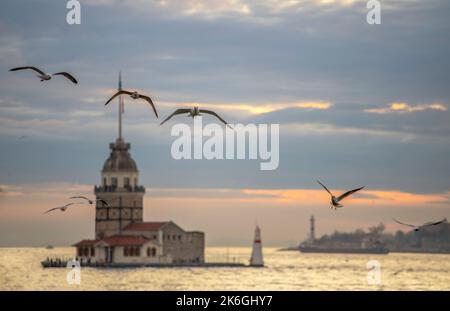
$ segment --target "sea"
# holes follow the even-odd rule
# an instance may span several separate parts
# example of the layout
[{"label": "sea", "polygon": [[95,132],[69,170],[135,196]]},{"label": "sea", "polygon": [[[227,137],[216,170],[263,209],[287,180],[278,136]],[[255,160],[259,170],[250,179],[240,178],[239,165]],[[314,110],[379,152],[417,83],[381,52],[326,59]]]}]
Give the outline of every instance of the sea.
[{"label": "sea", "polygon": [[[275,248],[264,248],[263,252],[265,264],[264,268],[238,267],[227,268],[203,267],[146,268],[80,268],[80,283],[67,281],[67,275],[72,270],[65,268],[42,268],[40,262],[49,257],[72,258],[76,250],[70,247],[64,248],[55,247],[51,249],[43,248],[0,248],[0,291],[43,290],[92,290],[107,291],[111,290],[146,291],[174,290],[179,291],[202,290],[224,290],[231,291],[266,290],[281,291],[285,290],[304,291],[316,290],[333,291],[349,290],[353,291],[368,290],[383,291],[406,290],[450,290],[450,255],[435,254],[392,253],[387,255],[317,254],[305,254],[295,251],[280,251]],[[209,247],[206,251],[206,260],[210,262],[233,262],[248,263],[251,252],[251,248],[241,248]]]}]

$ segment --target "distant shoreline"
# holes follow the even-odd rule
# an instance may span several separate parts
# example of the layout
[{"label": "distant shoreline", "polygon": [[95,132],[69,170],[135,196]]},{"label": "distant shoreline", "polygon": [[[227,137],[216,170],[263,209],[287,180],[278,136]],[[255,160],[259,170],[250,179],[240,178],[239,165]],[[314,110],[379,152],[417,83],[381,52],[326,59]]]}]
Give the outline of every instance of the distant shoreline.
[{"label": "distant shoreline", "polygon": [[[390,250],[390,253],[401,253],[422,254],[441,254],[446,255],[450,254],[450,250],[446,251],[430,250]],[[282,252],[289,251],[295,251],[301,253],[300,249],[297,247],[289,247],[285,248],[281,248],[276,250]],[[336,250],[337,251],[329,252],[324,251],[320,252],[307,252],[310,253],[315,253],[320,254],[318,253],[328,254],[351,254],[343,251],[342,253],[341,253]],[[351,253],[356,255],[359,253]]]}]

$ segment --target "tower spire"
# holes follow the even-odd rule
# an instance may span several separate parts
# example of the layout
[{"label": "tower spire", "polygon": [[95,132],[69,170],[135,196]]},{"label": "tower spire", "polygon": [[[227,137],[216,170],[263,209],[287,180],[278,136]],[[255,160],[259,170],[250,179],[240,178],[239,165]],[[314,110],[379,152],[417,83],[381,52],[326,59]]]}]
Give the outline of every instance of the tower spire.
[{"label": "tower spire", "polygon": [[[118,140],[122,140],[122,116],[124,109],[123,103],[123,99],[121,95],[119,97],[119,109],[118,113],[119,119],[119,127]],[[120,70],[119,74],[118,91],[121,91],[122,89],[122,81],[121,72]]]}]

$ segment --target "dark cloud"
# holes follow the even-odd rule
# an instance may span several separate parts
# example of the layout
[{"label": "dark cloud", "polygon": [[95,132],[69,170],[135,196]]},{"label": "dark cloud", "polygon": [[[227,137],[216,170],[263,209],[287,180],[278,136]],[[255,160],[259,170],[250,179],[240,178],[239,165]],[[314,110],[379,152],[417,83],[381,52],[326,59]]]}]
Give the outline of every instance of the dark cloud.
[{"label": "dark cloud", "polygon": [[[183,13],[185,2],[175,2],[165,9],[134,1],[101,1],[102,5],[91,5],[95,1],[86,1],[82,9],[82,25],[70,26],[65,23],[65,2],[39,1],[2,1],[0,13],[0,142],[8,147],[0,153],[0,171],[15,171],[12,182],[77,181],[91,183],[98,179],[98,171],[108,154],[107,144],[114,139],[116,108],[104,109],[103,102],[117,83],[117,71],[123,70],[124,86],[146,90],[155,98],[162,116],[174,108],[163,102],[195,102],[230,104],[274,105],[309,100],[329,101],[335,104],[328,110],[285,109],[245,119],[249,122],[273,122],[282,124],[280,168],[273,172],[259,172],[259,161],[204,161],[178,162],[170,159],[170,132],[144,126],[157,122],[148,118],[147,111],[126,111],[125,137],[133,143],[132,152],[140,167],[144,183],[159,187],[278,188],[311,188],[316,178],[324,177],[331,182],[349,186],[368,183],[371,188],[431,192],[446,191],[450,183],[448,158],[450,154],[448,139],[450,132],[449,111],[426,110],[421,112],[384,114],[366,113],[365,109],[384,108],[393,102],[403,101],[413,105],[435,103],[450,104],[450,79],[448,1],[400,2],[383,10],[382,26],[370,26],[365,23],[365,5],[359,1],[348,7],[302,5],[288,9],[275,6],[277,1],[264,4],[259,1],[249,1],[251,15],[212,7],[208,17]],[[65,70],[75,73],[80,83],[76,88],[56,79],[45,85],[25,73],[9,73],[8,68],[23,64],[37,64],[50,71]],[[236,111],[224,111],[228,120],[242,120]],[[25,142],[11,139],[22,135],[30,136]],[[292,130],[291,125],[310,126]]]}]

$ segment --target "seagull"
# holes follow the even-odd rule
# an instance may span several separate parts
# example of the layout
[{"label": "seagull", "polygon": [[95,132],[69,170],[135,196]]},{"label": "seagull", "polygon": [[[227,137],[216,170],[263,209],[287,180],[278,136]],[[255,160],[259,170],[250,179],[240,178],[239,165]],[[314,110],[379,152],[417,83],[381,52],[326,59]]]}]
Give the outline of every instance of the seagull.
[{"label": "seagull", "polygon": [[186,116],[194,118],[197,116],[201,116],[202,114],[203,113],[212,115],[216,117],[223,123],[231,128],[231,126],[215,112],[210,110],[199,109],[198,107],[193,107],[192,109],[186,108],[188,109],[178,109],[175,111],[164,120],[160,125],[164,124],[167,121],[173,117],[173,116],[183,114],[189,114]]},{"label": "seagull", "polygon": [[83,204],[81,203],[69,203],[63,206],[57,207],[50,209],[43,213],[45,214],[55,210],[59,210],[58,209],[63,212],[67,210],[69,206],[70,207],[72,205],[79,204]]},{"label": "seagull", "polygon": [[330,202],[332,206],[330,207],[335,209],[343,207],[339,202],[345,198],[362,189],[366,187],[362,187],[358,188],[348,191],[341,195],[337,197],[334,196],[327,187],[318,180],[316,181],[330,194],[331,198],[331,202]]},{"label": "seagull", "polygon": [[107,201],[103,199],[99,198],[97,198],[94,200],[92,200],[84,196],[75,196],[70,198],[71,199],[83,199],[87,201],[90,205],[94,204],[96,202],[101,202],[103,206],[109,206]]},{"label": "seagull", "polygon": [[399,224],[413,228],[414,231],[417,232],[426,227],[439,225],[445,222],[447,222],[447,218],[445,218],[439,221],[435,222],[428,222],[421,225],[419,225],[407,224],[399,221],[393,218],[394,221]]},{"label": "seagull", "polygon": [[78,82],[72,75],[67,72],[59,72],[52,74],[48,74],[35,67],[31,66],[27,66],[23,67],[18,67],[10,69],[9,71],[30,70],[32,70],[38,73],[37,76],[40,80],[41,81],[46,81],[51,80],[53,76],[60,75],[64,76],[65,77],[75,84],[79,83]]},{"label": "seagull", "polygon": [[151,98],[148,96],[141,94],[140,94],[136,91],[130,92],[132,91],[120,90],[114,94],[105,104],[105,106],[107,105],[116,97],[123,94],[129,95],[132,99],[136,100],[137,99],[141,99],[145,100],[151,105],[156,116],[158,119],[158,114],[156,110],[155,106]]}]

